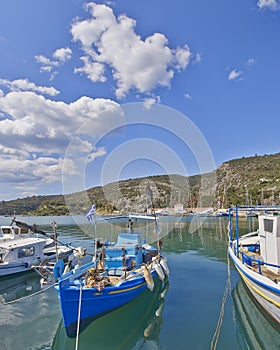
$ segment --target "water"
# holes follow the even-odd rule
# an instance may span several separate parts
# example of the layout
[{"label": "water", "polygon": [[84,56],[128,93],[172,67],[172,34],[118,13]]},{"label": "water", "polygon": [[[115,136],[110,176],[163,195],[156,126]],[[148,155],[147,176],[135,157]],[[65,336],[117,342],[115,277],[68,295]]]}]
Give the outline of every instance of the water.
[{"label": "water", "polygon": [[[197,219],[191,223],[189,218],[173,226],[171,218],[163,218],[161,235],[163,243],[163,250],[168,259],[170,278],[163,291],[159,291],[160,285],[152,292],[147,291],[131,303],[95,321],[79,337],[79,350],[112,350],[195,349],[210,349],[212,339],[217,326],[228,275],[227,266],[227,218]],[[22,298],[26,299],[6,305],[0,304],[0,350],[7,350],[50,350],[75,350],[75,339],[68,339],[62,324],[59,303],[56,293],[52,288],[44,292],[28,298],[26,297],[40,290],[40,281],[36,274],[32,273],[0,281],[0,301],[7,302]],[[224,307],[224,316],[217,343],[217,349],[254,349],[271,350],[280,348],[280,328],[271,322],[250,297],[235,269],[231,265],[230,272],[231,288]],[[90,254],[93,250],[92,229],[85,222],[84,218],[58,217],[49,217],[45,218],[23,218],[31,224],[37,223],[41,229],[52,232],[50,224],[54,219],[58,223],[59,239],[64,242],[70,242],[75,246],[84,246]],[[107,224],[99,227],[98,235],[107,235],[112,241],[120,229],[118,225],[111,227]],[[240,221],[240,228],[245,233],[247,228],[256,229],[256,220]],[[8,224],[8,218],[2,218],[1,223]],[[140,228],[145,232],[151,231],[149,227]],[[147,239],[155,238],[147,233]]]}]

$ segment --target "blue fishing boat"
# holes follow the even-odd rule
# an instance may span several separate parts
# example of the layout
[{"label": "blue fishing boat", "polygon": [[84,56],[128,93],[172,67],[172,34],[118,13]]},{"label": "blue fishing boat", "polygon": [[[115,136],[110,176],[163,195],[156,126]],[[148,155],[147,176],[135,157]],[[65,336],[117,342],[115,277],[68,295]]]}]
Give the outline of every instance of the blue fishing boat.
[{"label": "blue fishing boat", "polygon": [[[165,300],[169,287],[169,281],[167,280],[163,283],[160,281],[155,281],[155,285],[153,291],[146,290],[134,300],[124,306],[97,320],[88,326],[83,333],[83,338],[80,342],[79,349],[91,349],[93,342],[96,349],[114,349],[118,348],[124,350],[144,348],[145,347],[154,349],[158,348],[159,335],[163,319],[162,314],[164,310]],[[63,323],[61,320],[52,344],[52,349],[66,350],[73,349],[73,339],[67,337]],[[108,330],[110,330],[110,337],[108,337]]]},{"label": "blue fishing boat", "polygon": [[166,260],[162,255],[161,250],[161,243],[159,240],[157,248],[147,244],[143,238],[141,232],[134,232],[124,232],[119,234],[116,243],[110,244],[105,239],[102,243],[99,239],[96,243],[97,249],[93,261],[81,266],[77,265],[77,267],[63,274],[63,267],[55,269],[56,276],[58,279],[58,284],[54,287],[58,293],[64,324],[68,337],[75,337],[93,321],[133,300],[148,289],[152,291],[154,287],[155,279],[163,280],[167,279],[169,272]]},{"label": "blue fishing boat", "polygon": [[234,218],[230,217],[229,228],[229,243],[228,252],[236,268],[252,295],[268,315],[278,323],[280,324],[280,215],[280,207],[267,207],[259,206],[250,208],[258,213],[258,222],[259,226],[256,231],[245,234],[241,236],[239,232],[239,211],[243,212],[248,210],[248,206],[242,207],[231,208],[230,212],[235,213]]}]

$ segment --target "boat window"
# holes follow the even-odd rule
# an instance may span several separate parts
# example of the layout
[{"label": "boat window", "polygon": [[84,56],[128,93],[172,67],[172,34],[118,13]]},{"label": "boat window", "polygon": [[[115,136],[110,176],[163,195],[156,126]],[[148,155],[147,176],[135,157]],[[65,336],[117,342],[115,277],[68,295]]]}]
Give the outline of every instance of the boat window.
[{"label": "boat window", "polygon": [[4,234],[11,234],[11,229],[9,228],[2,228],[3,235]]},{"label": "boat window", "polygon": [[267,232],[272,233],[273,231],[273,220],[268,219],[264,219],[264,231]]},{"label": "boat window", "polygon": [[35,254],[35,247],[33,246],[29,247],[20,248],[18,251],[18,258],[22,258],[32,256]]},{"label": "boat window", "polygon": [[20,232],[19,228],[14,228],[14,231],[17,236]]},{"label": "boat window", "polygon": [[23,229],[22,227],[20,233],[23,234],[28,234],[29,232],[28,228],[23,227]]}]

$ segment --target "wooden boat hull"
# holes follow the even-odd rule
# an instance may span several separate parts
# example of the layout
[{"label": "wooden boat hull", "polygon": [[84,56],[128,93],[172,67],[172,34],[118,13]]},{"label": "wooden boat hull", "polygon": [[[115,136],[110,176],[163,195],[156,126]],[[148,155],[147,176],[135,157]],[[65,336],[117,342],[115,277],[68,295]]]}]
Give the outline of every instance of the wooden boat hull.
[{"label": "wooden boat hull", "polygon": [[[75,337],[77,332],[79,309],[79,301],[81,295],[80,322],[80,332],[95,320],[120,307],[128,303],[133,300],[141,294],[147,289],[147,285],[143,275],[137,278],[125,281],[120,286],[112,286],[106,287],[100,292],[95,288],[82,288],[82,296],[81,293],[81,289],[79,285],[73,285],[69,284],[69,280],[61,280],[55,288],[57,290],[60,302],[65,329],[68,337]],[[155,271],[152,271],[153,279],[157,278]]]},{"label": "wooden boat hull", "polygon": [[252,295],[255,299],[268,314],[280,325],[280,284],[271,280],[264,276],[252,270],[242,263],[233,252],[232,248],[229,246],[228,252],[236,268]]},{"label": "wooden boat hull", "polygon": [[[129,303],[105,316],[105,328],[101,318],[95,321],[85,329],[83,337],[79,343],[83,349],[92,349],[94,342],[94,349],[134,349],[142,346],[138,344],[149,343],[149,348],[156,348],[160,329],[162,322],[162,314],[156,316],[159,310],[163,312],[165,302],[165,298],[169,288],[169,283],[167,279],[163,284],[160,280],[156,279],[153,292],[147,290]],[[52,344],[52,349],[66,350],[73,349],[73,339],[67,337],[62,320],[58,327],[57,331]],[[110,335],[108,337],[108,330]]]}]

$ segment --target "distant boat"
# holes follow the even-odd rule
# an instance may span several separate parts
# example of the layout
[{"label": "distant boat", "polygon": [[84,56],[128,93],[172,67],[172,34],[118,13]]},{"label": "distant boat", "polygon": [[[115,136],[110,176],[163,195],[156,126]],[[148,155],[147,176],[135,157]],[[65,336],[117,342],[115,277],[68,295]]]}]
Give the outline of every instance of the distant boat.
[{"label": "distant boat", "polygon": [[258,214],[255,212],[250,210],[250,212],[249,210],[246,214],[246,217],[249,217],[247,218],[252,217],[258,217]]},{"label": "distant boat", "polygon": [[[235,220],[230,217],[230,232],[228,252],[237,270],[255,299],[270,316],[273,319],[280,324],[280,216],[276,215],[280,207],[265,207],[261,206],[255,207],[250,207],[253,211],[266,213],[258,216],[259,228],[257,231],[248,233],[240,237],[239,230],[239,223],[238,219],[240,211],[248,211],[248,206],[242,207],[231,208],[230,211],[235,213]],[[235,225],[235,230],[233,227],[233,222]]]},{"label": "distant boat", "polygon": [[158,279],[163,281],[167,279],[169,272],[166,261],[162,255],[160,249],[160,242],[158,242],[158,249],[148,244],[143,240],[141,232],[130,232],[119,233],[116,244],[111,244],[99,243],[99,248],[97,251],[97,259],[93,259],[91,262],[76,268],[66,273],[62,271],[57,284],[54,288],[58,293],[64,324],[68,337],[74,337],[89,325],[93,321],[133,300],[147,289],[153,291],[155,280]]},{"label": "distant boat", "polygon": [[217,211],[213,213],[213,216],[216,217],[228,217],[229,215],[229,213],[225,211]]},{"label": "distant boat", "polygon": [[204,210],[193,212],[193,216],[194,215],[201,217],[208,217],[213,216],[214,211],[213,208],[209,208]]}]

